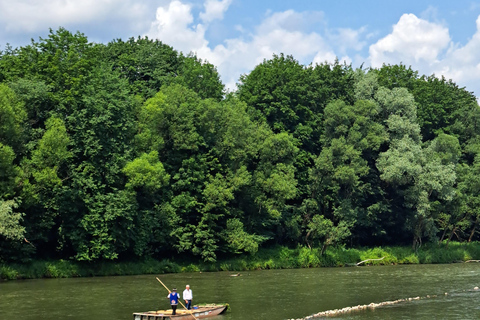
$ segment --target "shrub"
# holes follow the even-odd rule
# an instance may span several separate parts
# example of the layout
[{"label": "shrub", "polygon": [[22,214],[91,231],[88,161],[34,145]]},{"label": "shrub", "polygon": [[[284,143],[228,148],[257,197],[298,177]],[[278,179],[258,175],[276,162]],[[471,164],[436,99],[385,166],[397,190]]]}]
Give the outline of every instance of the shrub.
[{"label": "shrub", "polygon": [[17,279],[19,278],[19,274],[18,271],[13,269],[13,268],[6,266],[0,266],[0,279],[13,280]]}]

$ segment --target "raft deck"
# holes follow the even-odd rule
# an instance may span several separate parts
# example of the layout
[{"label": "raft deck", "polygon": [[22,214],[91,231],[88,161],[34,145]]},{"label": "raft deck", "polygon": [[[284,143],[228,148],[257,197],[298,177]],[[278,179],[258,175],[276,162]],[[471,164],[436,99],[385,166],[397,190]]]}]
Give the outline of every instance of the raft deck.
[{"label": "raft deck", "polygon": [[203,319],[211,317],[218,315],[222,313],[227,309],[227,305],[220,305],[210,304],[200,306],[196,309],[186,310],[177,309],[176,315],[172,315],[172,310],[163,310],[151,311],[145,312],[133,313],[133,319],[136,320],[184,320],[197,318],[198,319]]}]

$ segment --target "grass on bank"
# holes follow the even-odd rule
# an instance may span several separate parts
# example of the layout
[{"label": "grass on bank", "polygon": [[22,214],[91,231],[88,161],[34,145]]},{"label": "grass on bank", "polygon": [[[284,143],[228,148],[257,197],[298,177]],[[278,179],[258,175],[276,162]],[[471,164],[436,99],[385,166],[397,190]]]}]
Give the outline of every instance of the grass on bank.
[{"label": "grass on bank", "polygon": [[194,263],[171,259],[157,260],[149,258],[142,261],[130,262],[119,262],[111,261],[107,262],[85,263],[65,260],[51,261],[36,261],[29,264],[6,264],[0,265],[0,279],[6,280],[21,279],[82,277],[151,274],[190,272],[229,271],[244,271],[268,269],[281,269],[352,266],[359,262],[366,260],[384,258],[380,260],[374,260],[368,261],[361,265],[434,264],[452,263],[480,259],[480,242],[464,243],[455,243],[451,242],[449,246],[432,244],[424,246],[416,253],[409,247],[393,247],[359,248],[346,249],[342,247],[329,248],[324,255],[320,255],[320,249],[311,249],[303,247],[292,249],[285,247],[277,247],[269,249],[262,249],[254,255],[244,255],[229,259],[220,260],[215,263],[195,262]]}]

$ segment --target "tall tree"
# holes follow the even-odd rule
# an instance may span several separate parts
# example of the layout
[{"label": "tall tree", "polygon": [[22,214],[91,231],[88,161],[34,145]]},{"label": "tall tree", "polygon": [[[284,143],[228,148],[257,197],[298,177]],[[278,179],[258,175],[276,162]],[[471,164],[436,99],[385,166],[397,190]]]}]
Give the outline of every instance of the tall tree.
[{"label": "tall tree", "polygon": [[132,93],[140,96],[144,99],[152,98],[162,86],[174,83],[182,84],[198,93],[201,98],[212,98],[218,100],[223,98],[224,85],[221,83],[219,75],[215,67],[207,62],[200,59],[193,55],[184,56],[172,48],[158,40],[153,40],[146,37],[138,37],[137,39],[131,38],[126,41],[117,39],[100,48],[101,60],[107,62],[120,77],[127,79]]}]

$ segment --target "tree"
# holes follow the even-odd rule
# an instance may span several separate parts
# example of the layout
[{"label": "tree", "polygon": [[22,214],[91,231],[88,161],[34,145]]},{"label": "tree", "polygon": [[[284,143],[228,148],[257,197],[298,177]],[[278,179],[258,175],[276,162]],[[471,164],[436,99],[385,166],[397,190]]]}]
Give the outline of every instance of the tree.
[{"label": "tree", "polygon": [[170,177],[165,171],[163,166],[159,159],[158,151],[153,151],[148,154],[143,154],[139,157],[127,163],[123,170],[128,179],[126,186],[128,188],[145,188],[148,192],[152,193],[159,190],[162,187],[167,184]]},{"label": "tree", "polygon": [[413,248],[417,249],[422,243],[422,238],[425,234],[435,238],[436,230],[434,223],[435,217],[431,209],[432,196],[448,201],[452,200],[453,194],[452,186],[455,182],[455,172],[453,164],[442,164],[440,157],[433,147],[423,149],[421,145],[420,129],[416,121],[415,104],[411,95],[403,88],[390,90],[380,88],[376,94],[376,99],[382,107],[384,115],[389,115],[385,122],[387,126],[391,141],[388,150],[380,154],[376,164],[381,173],[381,178],[386,182],[396,185],[405,202],[404,206],[413,210],[412,215],[407,220],[407,225],[413,233]]},{"label": "tree", "polygon": [[351,235],[350,231],[351,227],[346,221],[342,220],[335,226],[331,220],[326,218],[322,215],[317,215],[313,216],[312,220],[308,224],[308,226],[306,238],[306,242],[309,247],[311,247],[308,241],[309,238],[311,238],[315,241],[321,241],[321,254],[323,255],[326,251],[327,247],[340,243]]},{"label": "tree", "polygon": [[[196,255],[207,261],[215,261],[218,252],[225,251],[233,253],[255,250],[267,237],[266,233],[271,233],[269,225],[279,225],[285,202],[296,195],[293,162],[297,149],[291,136],[285,133],[275,135],[263,124],[252,122],[247,113],[246,105],[233,96],[229,96],[225,101],[219,102],[212,99],[201,99],[195,92],[177,84],[162,88],[156,96],[146,101],[139,112],[139,131],[135,140],[139,152],[157,152],[166,172],[171,178],[169,187],[159,190],[149,198],[156,199],[149,204],[148,212],[153,212],[152,206],[159,207],[159,218],[165,219],[162,223],[170,246],[178,251]],[[245,238],[246,242],[240,241],[239,237]],[[137,190],[137,196],[144,192]]]},{"label": "tree", "polygon": [[172,48],[158,40],[153,40],[146,37],[138,37],[137,39],[131,38],[126,41],[119,39],[110,42],[104,46],[100,46],[100,52],[101,60],[112,66],[112,70],[128,81],[131,93],[140,96],[145,100],[153,97],[163,86],[175,83],[180,84],[195,91],[202,98],[212,98],[220,101],[223,97],[224,86],[221,82],[219,75],[215,67],[207,62],[200,59],[193,55],[184,56]]},{"label": "tree", "polygon": [[19,145],[22,141],[22,135],[24,128],[24,123],[26,119],[26,113],[24,107],[24,105],[12,90],[4,84],[0,84],[0,142],[7,144],[18,149]]},{"label": "tree", "polygon": [[450,134],[455,133],[460,128],[460,124],[459,120],[465,117],[466,113],[479,105],[473,93],[467,91],[463,88],[458,87],[452,80],[448,80],[443,77],[439,78],[434,75],[426,76],[425,75],[419,76],[418,72],[413,70],[401,64],[399,65],[383,65],[379,70],[373,70],[377,75],[379,85],[389,89],[405,87],[413,96],[417,105],[417,111],[418,123],[421,129],[421,133],[424,140],[432,140],[439,134],[443,132]]},{"label": "tree", "polygon": [[112,70],[121,77],[127,80],[132,94],[139,95],[144,99],[152,98],[159,90],[161,86],[169,82],[169,78],[173,77],[177,74],[181,64],[178,53],[171,47],[158,40],[153,40],[146,38],[138,37],[137,39],[131,38],[126,41],[119,39],[114,40],[105,45],[100,48],[101,59],[111,66]]},{"label": "tree", "polygon": [[21,166],[22,174],[23,196],[25,199],[24,209],[38,207],[39,211],[34,214],[35,210],[28,210],[27,221],[29,228],[29,234],[32,234],[35,240],[40,239],[47,240],[49,231],[54,225],[54,220],[58,213],[58,199],[57,194],[62,185],[62,179],[59,175],[59,170],[62,170],[71,156],[71,154],[68,150],[70,140],[64,123],[60,118],[52,117],[45,122],[46,127],[43,136],[37,141],[35,149],[31,152],[31,159],[24,159]]},{"label": "tree", "polygon": [[[369,165],[382,144],[386,142],[387,136],[383,127],[377,120],[379,113],[379,108],[376,103],[366,100],[359,100],[352,106],[348,105],[342,101],[338,100],[327,105],[324,112],[324,132],[322,139],[324,147],[315,161],[314,167],[310,171],[310,195],[313,201],[308,202],[319,206],[314,210],[304,210],[312,218],[318,216],[315,222],[307,218],[309,222],[307,229],[313,236],[323,234],[325,247],[334,242],[339,242],[348,237],[357,223],[358,219],[362,219],[364,208],[370,201],[372,189],[369,177],[373,172]],[[322,233],[317,229],[323,226],[327,229]],[[305,208],[312,208],[311,204],[306,207],[304,203]]]},{"label": "tree", "polygon": [[15,158],[15,154],[12,148],[1,143],[0,144],[0,199],[9,199],[15,195],[15,183],[18,176],[18,167],[14,163]]},{"label": "tree", "polygon": [[[337,60],[333,65],[326,64],[304,67],[291,56],[275,55],[269,60],[265,60],[247,75],[241,76],[237,92],[239,99],[247,104],[252,117],[266,122],[275,133],[286,132],[291,134],[297,141],[296,146],[300,149],[295,159],[295,177],[299,182],[297,195],[301,197],[308,192],[308,170],[313,164],[314,159],[322,149],[320,139],[323,128],[322,122],[323,110],[328,103],[336,99],[344,99],[351,103],[353,91],[351,87],[353,80],[353,74],[350,67],[339,65]],[[301,199],[297,199],[297,206],[301,203]]]},{"label": "tree", "polygon": [[[458,165],[458,186],[457,190],[459,201],[459,205],[458,214],[452,218],[450,218],[448,227],[450,228],[452,234],[459,228],[467,232],[468,241],[472,241],[475,237],[480,219],[480,199],[479,195],[480,187],[478,180],[478,175],[480,172],[480,164],[479,157],[476,156],[473,165],[463,164]],[[468,226],[463,224],[468,220]]]},{"label": "tree", "polygon": [[[116,259],[119,254],[128,250],[131,239],[132,216],[136,211],[136,203],[134,194],[125,188],[125,177],[122,171],[125,166],[132,158],[132,143],[135,131],[134,113],[137,105],[129,94],[126,82],[108,71],[107,66],[102,65],[88,76],[88,81],[81,86],[82,97],[67,115],[67,129],[70,133],[72,141],[71,145],[72,159],[68,166],[69,186],[63,194],[62,204],[59,210],[66,214],[64,230],[68,236],[68,246],[72,246],[77,258],[83,260],[106,259]],[[75,203],[76,207],[71,207],[70,203]]]},{"label": "tree", "polygon": [[0,235],[6,239],[15,240],[19,240],[24,238],[25,229],[21,224],[24,214],[19,212],[14,211],[19,207],[15,200],[0,200]]},{"label": "tree", "polygon": [[177,77],[174,77],[172,82],[180,84],[194,91],[203,99],[211,98],[219,101],[223,99],[224,91],[224,86],[220,80],[220,77],[217,71],[216,67],[206,61],[203,61],[192,54],[186,56],[181,55],[179,59],[181,63],[180,64]]}]

